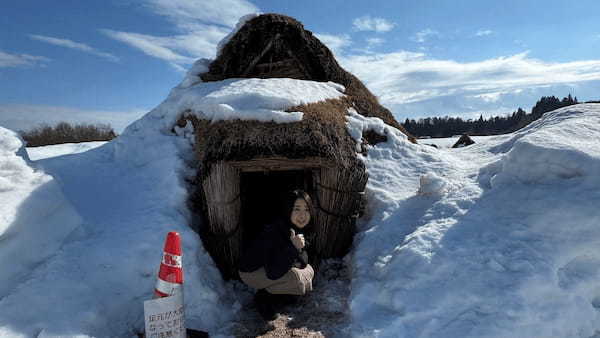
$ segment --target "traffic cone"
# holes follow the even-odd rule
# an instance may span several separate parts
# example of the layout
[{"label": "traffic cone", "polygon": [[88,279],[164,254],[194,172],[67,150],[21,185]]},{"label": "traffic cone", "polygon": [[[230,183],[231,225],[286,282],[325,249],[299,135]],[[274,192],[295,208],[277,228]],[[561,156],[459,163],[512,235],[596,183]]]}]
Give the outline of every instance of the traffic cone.
[{"label": "traffic cone", "polygon": [[183,294],[183,281],[182,254],[180,236],[178,232],[169,232],[166,239],[163,252],[163,256],[154,293],[156,299],[175,295],[179,293]]}]

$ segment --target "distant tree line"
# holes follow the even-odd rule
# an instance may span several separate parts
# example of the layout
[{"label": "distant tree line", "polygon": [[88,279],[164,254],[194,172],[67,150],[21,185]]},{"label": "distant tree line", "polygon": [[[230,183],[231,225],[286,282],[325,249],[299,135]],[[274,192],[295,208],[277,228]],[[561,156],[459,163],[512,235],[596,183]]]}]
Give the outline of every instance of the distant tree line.
[{"label": "distant tree line", "polygon": [[108,141],[114,139],[117,135],[109,124],[80,124],[72,125],[67,122],[61,122],[54,126],[42,125],[28,131],[20,131],[21,136],[29,147],[33,147],[67,143],[75,143],[95,141]]},{"label": "distant tree line", "polygon": [[417,120],[411,119],[406,119],[403,125],[406,130],[416,137],[428,136],[435,137],[450,137],[456,135],[465,134],[479,136],[509,133],[517,130],[540,118],[545,113],[563,107],[579,103],[576,97],[574,99],[570,94],[562,100],[554,96],[543,97],[537,102],[528,115],[520,106],[518,110],[509,115],[503,116],[497,116],[484,119],[482,115],[476,120],[471,119],[465,120],[459,117],[433,117],[421,118]]}]

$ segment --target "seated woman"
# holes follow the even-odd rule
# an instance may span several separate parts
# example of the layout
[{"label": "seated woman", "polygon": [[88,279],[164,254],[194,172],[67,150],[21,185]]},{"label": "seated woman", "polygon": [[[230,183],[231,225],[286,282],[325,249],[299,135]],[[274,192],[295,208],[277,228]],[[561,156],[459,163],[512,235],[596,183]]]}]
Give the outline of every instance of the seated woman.
[{"label": "seated woman", "polygon": [[310,196],[302,190],[294,190],[286,204],[286,217],[267,226],[253,242],[246,249],[241,257],[239,267],[239,274],[242,281],[249,286],[258,290],[255,296],[255,301],[258,311],[265,320],[273,320],[276,316],[275,307],[285,301],[286,295],[301,296],[312,290],[312,280],[314,276],[314,270],[308,263],[308,257],[304,235],[311,228],[310,223],[313,218],[313,208]]}]

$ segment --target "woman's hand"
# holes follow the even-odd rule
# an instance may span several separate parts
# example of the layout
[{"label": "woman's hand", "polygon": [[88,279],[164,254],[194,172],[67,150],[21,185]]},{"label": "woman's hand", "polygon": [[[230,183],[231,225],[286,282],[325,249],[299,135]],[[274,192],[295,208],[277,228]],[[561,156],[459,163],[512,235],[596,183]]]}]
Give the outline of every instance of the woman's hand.
[{"label": "woman's hand", "polygon": [[303,249],[305,246],[305,240],[303,235],[301,234],[296,235],[294,229],[289,229],[291,230],[291,234],[290,239],[293,245],[299,250]]}]

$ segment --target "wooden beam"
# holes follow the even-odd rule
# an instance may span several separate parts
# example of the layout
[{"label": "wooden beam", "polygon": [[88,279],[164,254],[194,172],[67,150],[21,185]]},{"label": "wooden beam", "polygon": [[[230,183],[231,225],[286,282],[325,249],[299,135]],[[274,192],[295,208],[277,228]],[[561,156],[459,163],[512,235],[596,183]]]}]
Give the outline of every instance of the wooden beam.
[{"label": "wooden beam", "polygon": [[336,167],[334,163],[321,158],[290,159],[281,157],[272,157],[270,158],[259,158],[246,161],[231,161],[226,163],[243,172],[277,171],[312,169],[327,167],[328,168]]},{"label": "wooden beam", "polygon": [[249,74],[264,55],[271,49],[274,42],[274,41],[278,39],[280,35],[278,32],[269,42],[260,54],[251,62],[242,75],[245,77]]},{"label": "wooden beam", "polygon": [[303,65],[301,61],[299,60],[298,59],[294,53],[288,48],[289,49],[286,49],[288,56],[294,60],[295,60],[297,65],[300,69],[304,75],[306,79],[311,79],[311,75]]}]

